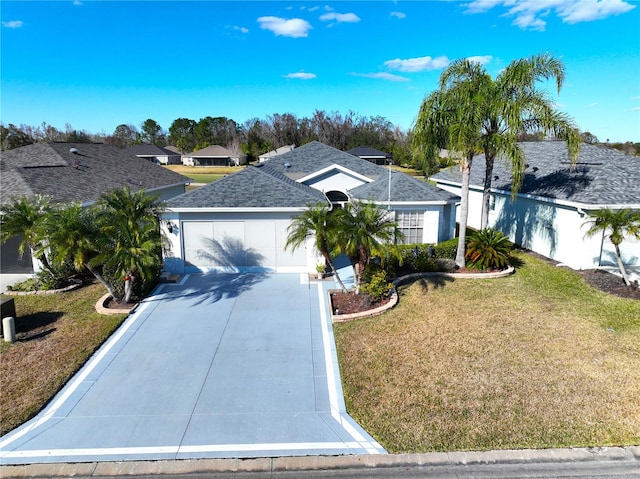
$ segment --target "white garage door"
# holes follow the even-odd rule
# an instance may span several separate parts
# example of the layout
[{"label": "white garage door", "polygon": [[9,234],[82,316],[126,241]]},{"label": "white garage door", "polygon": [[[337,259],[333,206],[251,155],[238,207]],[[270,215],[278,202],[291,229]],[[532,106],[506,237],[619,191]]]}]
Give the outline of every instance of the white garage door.
[{"label": "white garage door", "polygon": [[300,248],[294,252],[284,250],[287,234],[288,220],[246,220],[242,221],[182,221],[185,267],[204,271],[213,269],[234,270],[296,270],[303,271],[306,266],[307,257],[305,248]]}]

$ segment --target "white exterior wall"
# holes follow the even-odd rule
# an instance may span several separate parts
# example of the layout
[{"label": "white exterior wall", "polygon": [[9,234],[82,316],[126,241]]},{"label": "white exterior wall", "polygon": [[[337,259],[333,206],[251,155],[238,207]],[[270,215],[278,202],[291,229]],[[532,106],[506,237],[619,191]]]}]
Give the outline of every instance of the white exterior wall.
[{"label": "white exterior wall", "polygon": [[[519,195],[516,200],[512,202],[510,195],[493,193],[489,215],[489,226],[499,230],[506,234],[512,242],[577,270],[586,269],[593,269],[599,266],[616,266],[615,250],[608,238],[604,238],[601,234],[586,238],[587,224],[588,217],[573,206],[541,201]],[[640,241],[627,237],[621,245],[621,254],[626,265],[640,265]],[[468,226],[478,229],[480,225],[482,191],[471,190],[469,196],[469,207]],[[442,189],[460,195],[460,187],[439,185]]]}]

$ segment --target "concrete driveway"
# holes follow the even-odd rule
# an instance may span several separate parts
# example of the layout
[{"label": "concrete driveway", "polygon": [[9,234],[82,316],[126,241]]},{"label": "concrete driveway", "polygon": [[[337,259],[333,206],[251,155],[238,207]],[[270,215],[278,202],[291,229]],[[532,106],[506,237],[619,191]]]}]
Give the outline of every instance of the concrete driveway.
[{"label": "concrete driveway", "polygon": [[332,282],[308,282],[305,274],[218,274],[186,275],[179,284],[162,285],[130,315],[123,325],[36,418],[0,439],[0,464],[121,460],[254,457],[300,455],[380,454],[386,451],[346,414],[328,308],[326,289],[333,286]]}]

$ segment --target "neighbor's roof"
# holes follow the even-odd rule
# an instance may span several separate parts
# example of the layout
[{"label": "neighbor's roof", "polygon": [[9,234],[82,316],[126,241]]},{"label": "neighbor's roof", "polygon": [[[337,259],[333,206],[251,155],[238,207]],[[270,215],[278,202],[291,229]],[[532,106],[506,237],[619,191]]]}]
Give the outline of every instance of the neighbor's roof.
[{"label": "neighbor's roof", "polygon": [[327,201],[323,194],[319,191],[291,180],[283,175],[274,175],[266,174],[261,167],[248,166],[236,173],[230,175],[192,191],[176,197],[167,202],[167,208],[301,208]]},{"label": "neighbor's roof", "polygon": [[393,156],[387,153],[368,146],[360,146],[347,151],[347,153],[363,158],[390,158]]},{"label": "neighbor's roof", "polygon": [[[78,202],[85,203],[95,201],[104,193],[126,185],[135,190],[141,189],[150,190],[191,182],[188,178],[138,157],[129,155],[123,150],[111,145],[92,143],[54,143],[38,143],[2,152],[0,163],[1,202],[8,202],[12,197],[29,196],[40,194],[50,196],[55,202]],[[72,148],[78,152],[73,154]]]},{"label": "neighbor's roof", "polygon": [[132,145],[126,148],[125,151],[128,154],[139,156],[180,156],[180,153],[175,152],[152,144],[135,144],[137,145]]},{"label": "neighbor's roof", "polygon": [[[640,205],[640,157],[628,155],[609,148],[582,143],[576,166],[572,169],[569,162],[566,143],[562,141],[543,141],[539,142],[523,142],[518,144],[525,154],[526,169],[523,184],[519,193],[535,196],[567,201],[584,205]],[[492,189],[511,191],[511,171],[497,158],[493,172]],[[481,188],[483,184],[485,169],[484,154],[473,158],[470,181],[470,185]],[[432,180],[460,185],[460,169],[455,167],[432,176]]]},{"label": "neighbor's roof", "polygon": [[184,156],[193,157],[232,157],[233,153],[219,145],[214,145],[189,153]]}]

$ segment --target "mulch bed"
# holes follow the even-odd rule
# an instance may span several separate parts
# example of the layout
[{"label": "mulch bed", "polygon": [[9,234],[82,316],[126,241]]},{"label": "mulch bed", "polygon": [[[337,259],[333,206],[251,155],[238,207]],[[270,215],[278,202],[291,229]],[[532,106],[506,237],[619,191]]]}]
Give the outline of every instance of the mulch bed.
[{"label": "mulch bed", "polygon": [[333,314],[340,314],[340,315],[357,313],[377,308],[386,304],[391,300],[390,296],[378,301],[374,301],[367,295],[362,294],[358,295],[352,292],[335,292],[331,294],[331,299]]},{"label": "mulch bed", "polygon": [[633,286],[626,286],[622,278],[606,271],[593,269],[589,270],[575,271],[579,274],[593,287],[600,290],[619,297],[635,299],[640,301],[640,289]]}]

